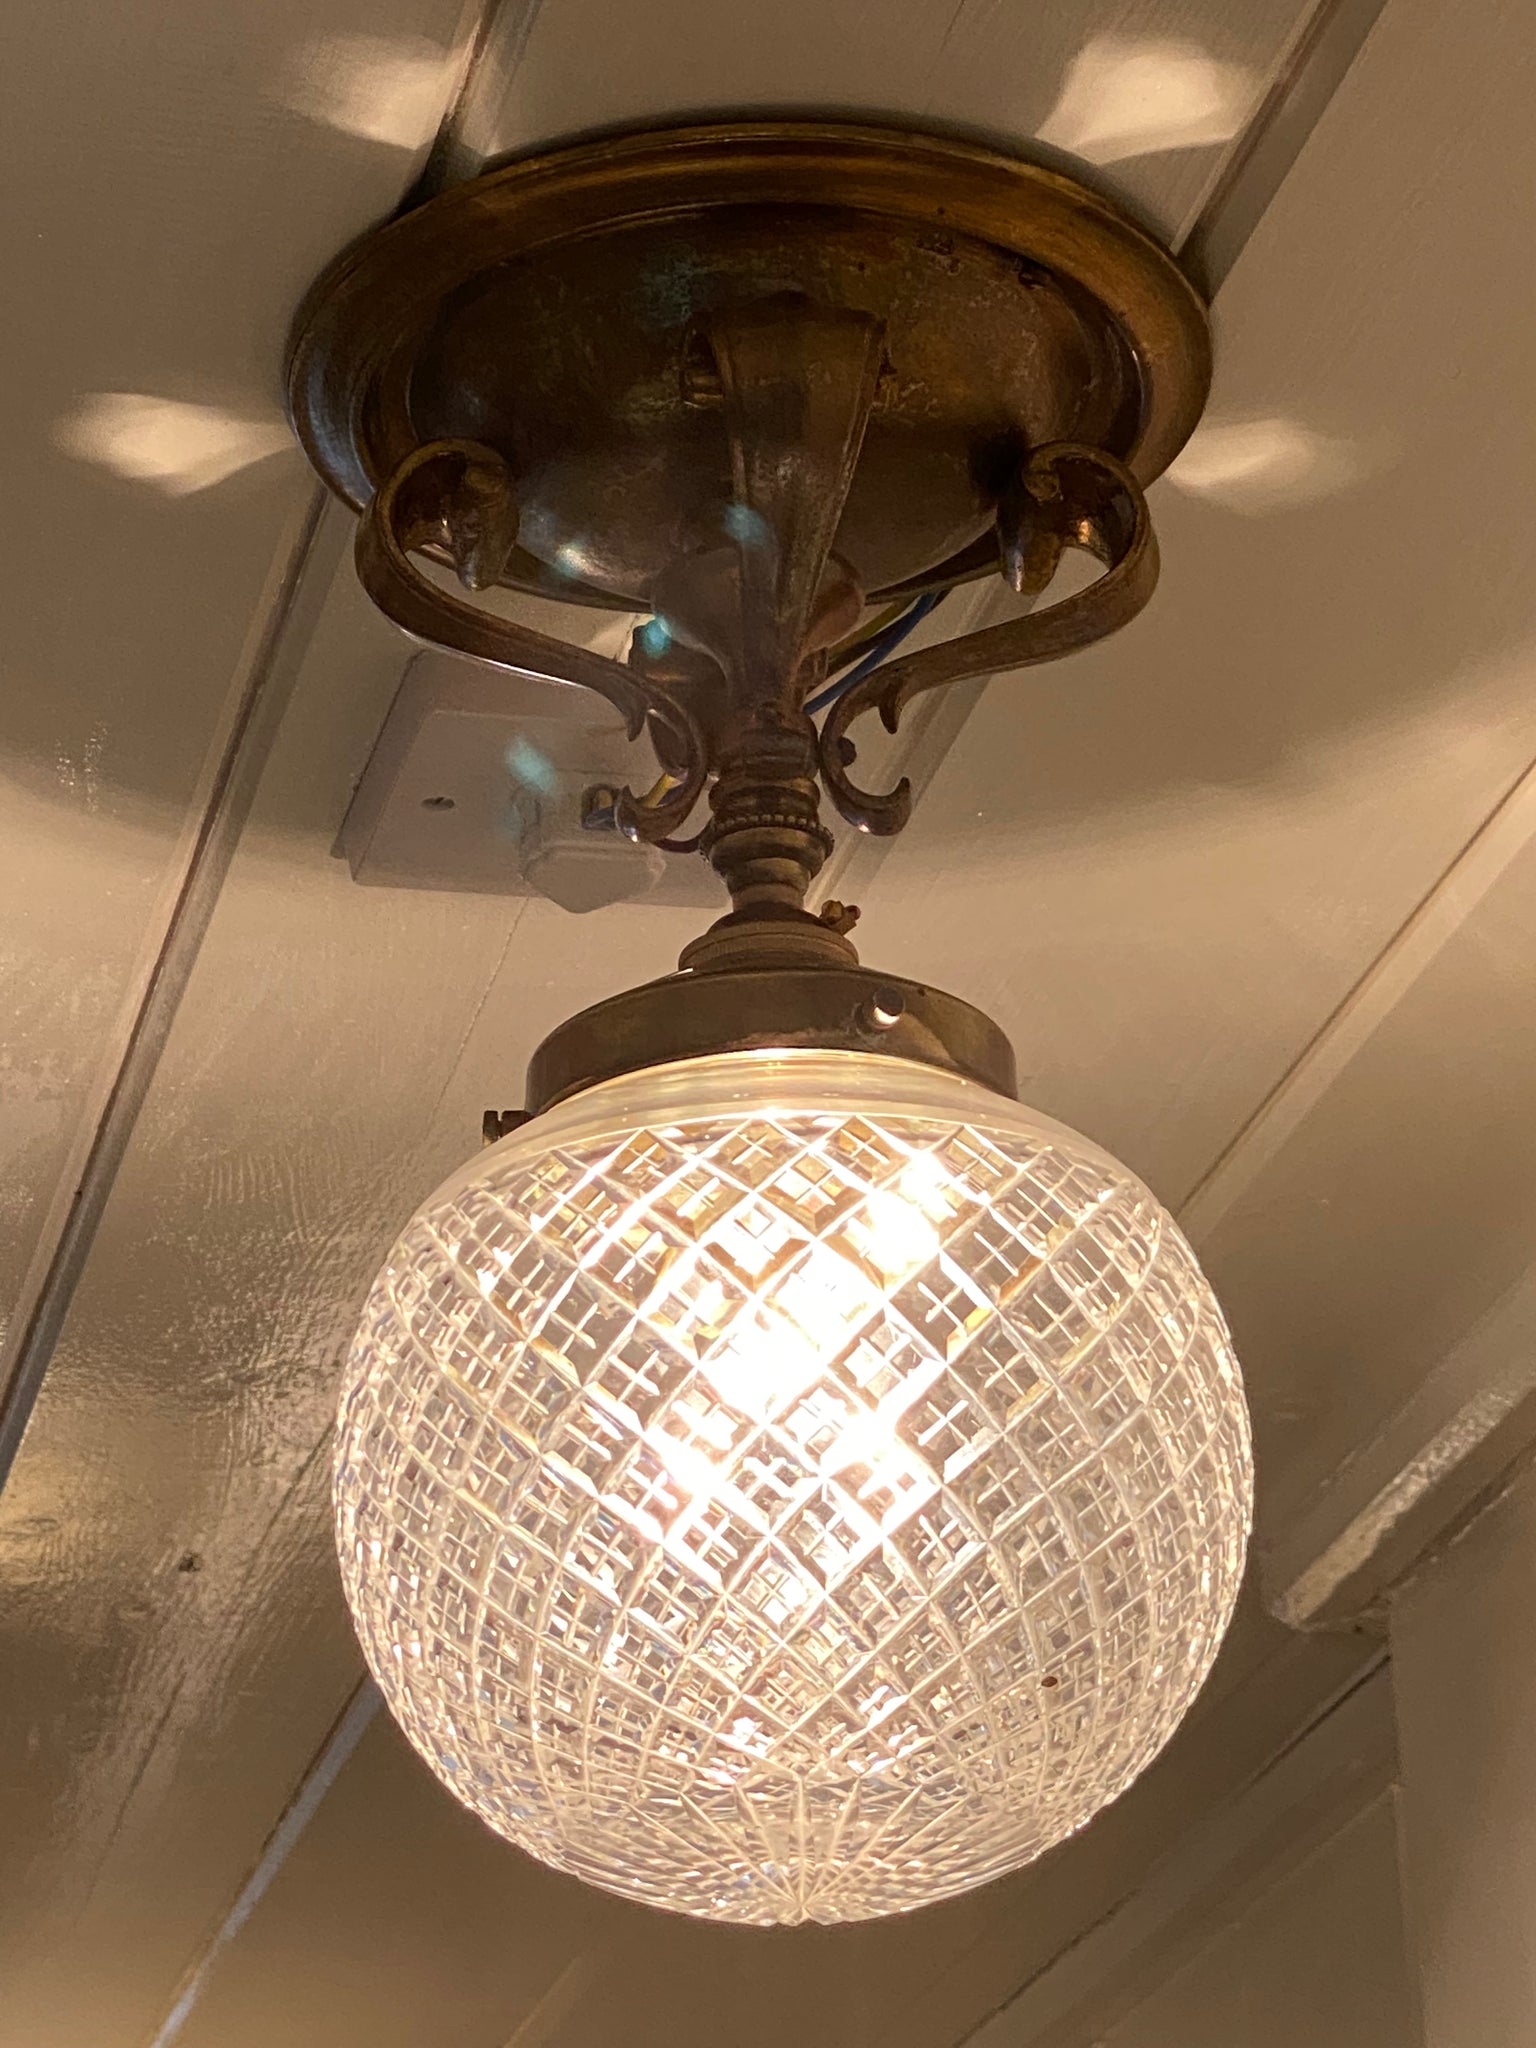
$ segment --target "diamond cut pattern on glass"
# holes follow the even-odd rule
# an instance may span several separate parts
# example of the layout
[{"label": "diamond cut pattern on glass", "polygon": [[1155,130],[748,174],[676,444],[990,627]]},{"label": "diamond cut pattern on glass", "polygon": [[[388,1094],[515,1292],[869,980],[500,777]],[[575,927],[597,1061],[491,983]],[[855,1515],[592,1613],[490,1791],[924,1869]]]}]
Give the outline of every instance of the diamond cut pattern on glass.
[{"label": "diamond cut pattern on glass", "polygon": [[1138,1182],[1085,1139],[966,1083],[873,1056],[727,1055],[608,1084],[539,1119],[456,1176],[411,1222],[375,1285],[349,1362],[335,1464],[342,1572],[367,1659],[398,1721],[444,1782],[491,1826],[552,1865],[647,1904],[755,1924],[871,1918],[946,1898],[1017,1867],[1086,1823],[1165,1743],[1206,1674],[1237,1594],[1250,1508],[1252,1462],[1241,1386],[1219,1310],[1176,1226]]}]

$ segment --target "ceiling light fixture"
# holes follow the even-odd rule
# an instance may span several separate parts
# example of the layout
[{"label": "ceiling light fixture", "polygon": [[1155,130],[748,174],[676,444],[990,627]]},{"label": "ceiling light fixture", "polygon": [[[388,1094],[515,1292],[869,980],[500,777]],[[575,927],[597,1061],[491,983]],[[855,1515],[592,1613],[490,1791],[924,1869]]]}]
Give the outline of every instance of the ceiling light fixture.
[{"label": "ceiling light fixture", "polygon": [[[866,832],[899,830],[909,792],[857,787],[849,727],[872,707],[890,729],[923,690],[1068,654],[1128,621],[1151,595],[1157,558],[1141,487],[1173,458],[1201,412],[1210,368],[1204,310],[1168,255],[1110,205],[1059,175],[951,141],[865,128],[777,123],[606,140],[497,170],[366,237],[321,279],[300,318],[290,369],[293,418],[321,475],[362,512],[357,564],[372,597],[411,634],[486,662],[600,691],[651,741],[662,774],[649,794],[594,793],[591,817],[646,843],[702,849],[729,888],[732,909],[683,952],[681,970],[568,1020],[533,1055],[525,1114],[491,1121],[494,1144],[426,1201],[375,1283],[347,1371],[335,1464],[340,1559],[365,1653],[395,1715],[442,1781],[495,1828],[551,1864],[646,1903],[734,1922],[847,1921],[919,1907],[1010,1871],[1088,1821],[1166,1742],[1210,1667],[1241,1577],[1252,1487],[1246,1410],[1222,1315],[1175,1223],[1126,1167],[1016,1100],[1012,1051],[992,1021],[949,994],[859,965],[843,907],[804,901],[830,847],[819,792]],[[1002,624],[881,661],[934,594],[995,568],[1023,598],[1042,594],[1069,545],[1104,564],[1090,588]],[[473,591],[500,585],[650,615],[624,664],[551,640],[450,592],[446,568]]]}]

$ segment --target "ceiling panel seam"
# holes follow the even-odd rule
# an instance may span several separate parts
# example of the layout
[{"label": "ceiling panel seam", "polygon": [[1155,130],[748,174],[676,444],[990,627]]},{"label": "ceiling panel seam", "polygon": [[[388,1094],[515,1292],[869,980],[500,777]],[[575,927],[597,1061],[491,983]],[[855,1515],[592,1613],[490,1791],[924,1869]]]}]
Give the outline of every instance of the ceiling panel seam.
[{"label": "ceiling panel seam", "polygon": [[[158,942],[136,998],[124,1011],[122,1047],[78,1163],[66,1172],[0,1353],[0,1489],[8,1477],[139,1113],[148,1092],[215,907],[299,664],[296,622],[310,625],[341,548],[341,523],[319,489],[310,494],[278,559],[236,682],[223,742],[210,749],[211,776]],[[316,544],[323,527],[329,527],[334,544],[327,549]]]},{"label": "ceiling panel seam", "polygon": [[1536,765],[1533,761],[1509,787],[1183,1199],[1174,1206],[1181,1223],[1198,1244],[1235,1205],[1342,1074],[1349,1063],[1428,968],[1536,833]]},{"label": "ceiling panel seam", "polygon": [[219,1954],[237,1937],[267,1891],[383,1704],[371,1679],[363,1679],[307,1767],[252,1870],[197,1959],[181,1982],[170,2010],[148,2048],[170,2048],[190,2018]]},{"label": "ceiling panel seam", "polygon": [[[256,611],[247,657],[236,671],[232,715],[223,738],[208,749],[211,772],[186,852],[154,951],[134,997],[124,1006],[116,1063],[104,1069],[99,1106],[82,1118],[81,1138],[61,1180],[0,1350],[0,1492],[5,1489],[104,1211],[201,948],[324,594],[344,551],[345,517],[318,487],[306,501]],[[425,198],[431,182],[472,175],[480,166],[459,139],[487,72],[505,82],[524,49],[543,0],[467,0],[459,36],[465,56],[420,178],[402,206]]]},{"label": "ceiling panel seam", "polygon": [[1239,258],[1364,45],[1386,0],[1321,0],[1302,20],[1255,112],[1216,171],[1185,233],[1173,243],[1184,265],[1209,300],[1214,297]]},{"label": "ceiling panel seam", "polygon": [[477,111],[488,97],[488,85],[505,89],[523,57],[544,0],[487,0],[483,7],[469,0],[465,20],[472,25],[466,39],[465,55],[450,102],[416,181],[401,202],[400,212],[406,212],[450,186],[475,176],[487,163],[487,153],[476,141]]}]

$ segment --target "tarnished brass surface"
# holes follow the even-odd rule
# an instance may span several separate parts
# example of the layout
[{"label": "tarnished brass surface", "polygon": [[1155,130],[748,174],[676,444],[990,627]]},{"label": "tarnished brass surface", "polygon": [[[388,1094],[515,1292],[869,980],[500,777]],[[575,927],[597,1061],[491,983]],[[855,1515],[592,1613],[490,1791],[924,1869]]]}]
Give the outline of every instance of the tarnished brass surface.
[{"label": "tarnished brass surface", "polygon": [[1108,202],[1057,173],[954,140],[853,125],[751,122],[614,138],[516,162],[447,193],[359,241],[318,281],[296,323],[288,377],[293,420],[320,474],[357,507],[424,441],[468,438],[496,449],[517,477],[522,530],[498,580],[577,601],[637,607],[675,557],[717,544],[734,495],[716,371],[698,328],[722,309],[790,292],[876,320],[884,336],[877,400],[835,543],[869,597],[986,571],[997,495],[1021,452],[1061,439],[1107,448],[1147,483],[1170,461],[1199,416],[1210,376],[1207,325],[1199,298],[1167,253]]},{"label": "tarnished brass surface", "polygon": [[642,1068],[723,1051],[809,1047],[880,1053],[946,1069],[1012,1098],[1017,1088],[1013,1050],[998,1026],[981,1011],[944,991],[854,965],[752,968],[670,976],[622,992],[570,1018],[549,1035],[534,1052],[528,1071],[526,1111],[534,1115],[582,1089]]},{"label": "tarnished brass surface", "polygon": [[[1179,449],[1202,408],[1211,366],[1204,308],[1170,256],[1107,202],[1057,173],[949,139],[841,124],[755,122],[610,139],[516,163],[448,193],[356,244],[320,280],[298,318],[289,366],[292,417],[312,459],[333,488],[360,508],[358,573],[382,610],[416,637],[514,672],[548,676],[599,692],[651,741],[664,773],[646,798],[625,790],[592,811],[639,840],[702,848],[728,887],[731,911],[684,951],[682,965],[717,991],[687,1002],[738,1041],[726,990],[746,972],[856,974],[845,924],[809,913],[805,898],[832,845],[819,813],[822,789],[858,828],[888,834],[906,822],[908,787],[872,794],[853,783],[852,721],[874,707],[893,731],[909,700],[952,679],[1033,664],[1087,645],[1133,618],[1154,590],[1158,557],[1141,489]],[[889,661],[829,700],[819,729],[807,706],[839,666],[830,656],[871,606],[993,570],[1022,595],[1043,596],[1068,545],[1092,551],[1106,571],[1091,588],[1015,621]],[[622,664],[554,640],[451,595],[417,557],[450,565],[471,592],[499,584],[653,614]],[[708,818],[690,840],[679,837],[707,792]]]},{"label": "tarnished brass surface", "polygon": [[865,710],[877,708],[888,731],[895,732],[907,703],[934,688],[967,677],[1002,673],[1059,658],[1108,635],[1140,613],[1155,589],[1160,561],[1144,496],[1132,473],[1105,452],[1061,443],[1037,451],[1021,466],[1016,485],[1005,494],[1000,520],[1005,572],[1017,590],[1039,592],[1048,586],[1066,545],[1094,554],[1107,573],[1078,594],[1020,617],[892,660],[881,666],[827,708],[819,743],[822,778],[838,812],[861,829],[882,836],[901,830],[910,812],[910,786],[904,778],[891,792],[876,796],[855,787],[845,771],[853,755],[847,728]]},{"label": "tarnished brass surface", "polygon": [[629,666],[492,614],[454,596],[429,579],[411,559],[412,551],[434,541],[449,554],[467,588],[486,589],[515,541],[518,517],[513,483],[504,461],[491,449],[469,442],[429,442],[408,456],[368,502],[359,525],[355,553],[360,582],[385,615],[411,635],[516,674],[563,680],[603,695],[623,715],[631,740],[648,728],[660,754],[682,771],[662,797],[645,803],[626,790],[619,794],[616,822],[636,839],[661,839],[684,821],[702,792],[708,763],[707,745],[690,710],[658,678],[644,678]]}]

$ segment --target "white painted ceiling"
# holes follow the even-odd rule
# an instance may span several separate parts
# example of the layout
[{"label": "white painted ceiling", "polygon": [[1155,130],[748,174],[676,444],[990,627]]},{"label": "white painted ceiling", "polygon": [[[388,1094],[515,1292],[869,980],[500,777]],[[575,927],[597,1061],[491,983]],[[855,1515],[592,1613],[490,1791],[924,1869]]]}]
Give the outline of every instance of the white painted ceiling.
[{"label": "white painted ceiling", "polygon": [[[5,533],[0,552],[0,950],[9,997],[0,1076],[3,1444],[18,1449],[0,1505],[0,2048],[768,2048],[951,2048],[988,2021],[987,2048],[1034,2039],[1011,2000],[1379,1660],[1369,1632],[1295,1633],[1279,1621],[1358,1618],[1437,1499],[1493,1469],[1533,1398],[1530,978],[1536,908],[1536,420],[1528,272],[1536,220],[1536,16],[1511,0],[1250,0],[777,0],[506,0],[482,21],[452,0],[156,0],[117,9],[59,0],[0,29]],[[1250,1380],[1261,1465],[1260,1526],[1248,1603],[1194,1720],[1144,1781],[1077,1840],[1019,1877],[903,1923],[761,1935],[650,1915],[551,1876],[460,1813],[367,1705],[329,1554],[326,1435],[340,1353],[366,1282],[400,1220],[476,1142],[481,1108],[514,1100],[528,1049],[563,1014],[668,966],[696,914],[645,906],[575,920],[544,903],[356,888],[329,848],[409,653],[352,586],[345,515],[322,508],[283,427],[278,378],[291,309],[323,262],[412,188],[558,137],[683,114],[812,108],[924,122],[1081,158],[1189,258],[1216,291],[1218,378],[1207,425],[1154,497],[1166,569],[1153,609],[1116,641],[1056,669],[1003,679],[929,730],[930,786],[904,839],[840,856],[864,956],[969,995],[1013,1033],[1029,1099],[1110,1144],[1183,1212],[1228,1307]]]}]

